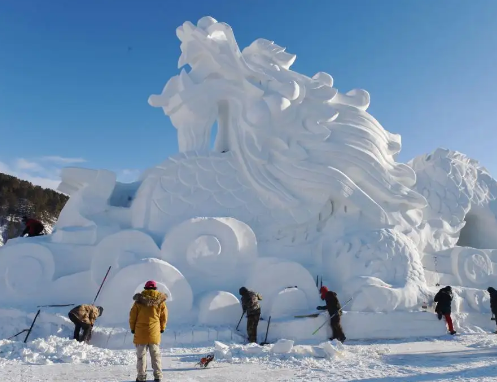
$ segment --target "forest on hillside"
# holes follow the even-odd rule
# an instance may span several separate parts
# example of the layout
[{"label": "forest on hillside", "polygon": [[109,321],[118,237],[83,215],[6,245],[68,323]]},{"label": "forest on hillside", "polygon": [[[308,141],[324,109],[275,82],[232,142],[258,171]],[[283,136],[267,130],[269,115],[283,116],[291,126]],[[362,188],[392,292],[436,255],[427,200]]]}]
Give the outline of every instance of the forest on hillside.
[{"label": "forest on hillside", "polygon": [[18,235],[22,230],[22,224],[21,220],[22,216],[35,217],[50,226],[55,223],[61,211],[68,199],[68,196],[50,189],[46,189],[28,182],[6,174],[0,173],[0,228],[3,227],[3,232],[2,236],[6,239]]}]

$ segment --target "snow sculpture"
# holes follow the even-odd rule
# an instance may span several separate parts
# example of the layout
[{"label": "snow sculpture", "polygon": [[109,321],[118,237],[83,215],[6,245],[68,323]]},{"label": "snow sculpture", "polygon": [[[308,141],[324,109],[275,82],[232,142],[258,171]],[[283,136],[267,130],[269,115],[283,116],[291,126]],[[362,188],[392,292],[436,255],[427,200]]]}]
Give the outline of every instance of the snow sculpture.
[{"label": "snow sculpture", "polygon": [[162,254],[164,259],[183,271],[184,274],[191,283],[195,290],[201,290],[206,284],[213,288],[222,288],[233,291],[238,290],[240,282],[247,270],[257,258],[257,247],[256,238],[250,227],[244,223],[231,218],[196,218],[185,221],[168,232],[161,247]]},{"label": "snow sculpture", "polygon": [[[371,98],[364,89],[338,93],[329,74],[320,71],[311,78],[289,69],[297,57],[271,41],[259,39],[240,51],[230,26],[205,16],[195,25],[187,21],[176,30],[181,43],[180,67],[189,66],[167,82],[161,94],[149,96],[150,105],[162,108],[177,130],[179,153],[143,173],[138,182],[122,185],[111,171],[70,168],[63,170],[60,190],[71,195],[51,236],[11,240],[0,249],[0,284],[4,286],[0,299],[5,306],[50,299],[50,303],[67,303],[72,285],[85,283],[90,286],[76,297],[89,303],[109,265],[113,266],[99,303],[105,306],[104,322],[115,324],[126,322],[132,296],[149,279],[156,278],[160,290],[167,294],[172,324],[187,323],[217,324],[235,321],[240,309],[236,295],[242,284],[263,294],[262,316],[272,315],[284,322],[296,312],[312,310],[320,303],[314,276],[322,275],[325,283],[339,293],[340,300],[355,297],[347,309],[358,311],[420,310],[421,303],[430,300],[439,283],[452,285],[456,294],[456,310],[487,311],[484,288],[497,284],[497,182],[475,161],[457,152],[441,149],[405,164],[395,161],[401,147],[400,136],[387,132],[367,111]],[[195,330],[177,336],[177,341],[192,341]],[[209,146],[215,122],[218,128],[213,149]]]}]

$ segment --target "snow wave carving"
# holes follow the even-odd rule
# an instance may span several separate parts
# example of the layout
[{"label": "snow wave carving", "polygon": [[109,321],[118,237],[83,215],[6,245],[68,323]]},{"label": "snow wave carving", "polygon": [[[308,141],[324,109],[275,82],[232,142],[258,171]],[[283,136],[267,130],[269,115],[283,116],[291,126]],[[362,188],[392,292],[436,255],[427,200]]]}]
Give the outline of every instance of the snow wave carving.
[{"label": "snow wave carving", "polygon": [[323,245],[323,265],[327,276],[331,282],[331,287],[335,290],[339,291],[345,296],[354,297],[353,309],[363,311],[388,311],[398,309],[412,308],[420,303],[418,296],[424,293],[423,287],[426,283],[421,257],[412,241],[400,233],[390,230],[384,229],[378,231],[354,232],[334,242],[326,241]]},{"label": "snow wave carving", "polygon": [[2,291],[0,294],[0,301],[13,304],[38,298],[45,298],[46,288],[52,283],[55,270],[55,266],[53,256],[50,250],[41,244],[22,243],[3,246],[0,255],[0,282],[2,286]]},{"label": "snow wave carving", "polygon": [[155,258],[160,259],[162,258],[160,250],[151,237],[145,233],[135,230],[125,230],[106,237],[96,246],[96,253],[92,259],[91,268],[92,279],[98,286],[102,281],[109,266],[112,266],[112,271],[109,275],[109,280],[121,269],[139,262],[145,258]]},{"label": "snow wave carving", "polygon": [[255,235],[249,226],[244,223],[232,218],[194,218],[186,221],[169,231],[165,237],[161,247],[162,255],[165,260],[181,269],[196,291],[205,290],[205,284],[211,288],[222,288],[233,291],[238,290],[240,277],[246,276],[247,268],[257,259],[257,244]]},{"label": "snow wave carving", "polygon": [[179,270],[162,260],[150,258],[151,259],[144,259],[139,262],[121,269],[108,283],[102,293],[100,301],[100,305],[105,306],[105,314],[102,318],[102,322],[111,323],[121,323],[126,322],[131,307],[133,303],[132,297],[136,293],[141,292],[146,281],[151,280],[156,280],[158,289],[168,295],[167,303],[171,323],[180,323],[180,319],[186,318],[192,309],[193,299],[193,294],[190,286],[188,282]]}]

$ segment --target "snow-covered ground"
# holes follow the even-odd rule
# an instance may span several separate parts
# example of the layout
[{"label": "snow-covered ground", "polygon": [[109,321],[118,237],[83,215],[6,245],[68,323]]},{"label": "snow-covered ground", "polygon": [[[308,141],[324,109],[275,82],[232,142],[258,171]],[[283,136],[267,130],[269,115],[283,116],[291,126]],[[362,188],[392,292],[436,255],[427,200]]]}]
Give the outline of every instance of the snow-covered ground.
[{"label": "snow-covered ground", "polygon": [[[246,347],[232,345],[233,356],[231,360],[216,360],[206,369],[197,369],[194,364],[206,353],[213,351],[213,347],[195,348],[191,347],[175,348],[163,348],[162,353],[164,381],[208,382],[213,381],[367,381],[371,382],[412,381],[495,381],[497,377],[497,337],[492,334],[472,334],[453,337],[419,338],[408,342],[396,341],[349,341],[341,352],[330,358],[317,358],[308,355],[310,347],[298,344],[291,355],[280,355],[272,354],[268,345],[262,354],[250,355]],[[75,343],[59,337],[34,340],[26,347],[10,342],[0,341],[0,376],[2,381],[135,381],[134,363],[135,359],[133,350],[107,350]],[[45,365],[34,365],[29,363],[46,363],[47,358],[56,363]]]}]

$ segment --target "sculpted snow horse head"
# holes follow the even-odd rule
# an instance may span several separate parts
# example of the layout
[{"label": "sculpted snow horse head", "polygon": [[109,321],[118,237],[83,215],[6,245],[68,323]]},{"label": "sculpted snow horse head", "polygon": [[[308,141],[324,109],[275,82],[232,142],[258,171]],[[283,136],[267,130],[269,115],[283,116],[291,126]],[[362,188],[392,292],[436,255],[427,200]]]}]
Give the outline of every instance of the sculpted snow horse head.
[{"label": "sculpted snow horse head", "polygon": [[281,208],[293,208],[304,205],[323,205],[331,199],[335,203],[347,203],[371,219],[385,224],[393,219],[389,212],[424,207],[427,200],[410,188],[415,182],[415,173],[407,165],[395,162],[395,156],[401,149],[400,136],[388,132],[366,111],[370,102],[370,95],[364,90],[354,90],[342,95],[333,86],[333,79],[329,74],[321,72],[310,78],[289,69],[297,57],[269,40],[259,39],[240,52],[231,27],[210,17],[204,17],[195,25],[187,21],[176,30],[181,43],[180,68],[189,64],[191,71],[181,70],[180,74],[170,79],[160,95],[152,95],[148,100],[152,106],[161,107],[177,129],[180,152],[186,153],[203,153],[210,150],[212,127],[217,122],[214,151],[221,153],[230,152],[236,159],[240,170],[258,194]]}]

